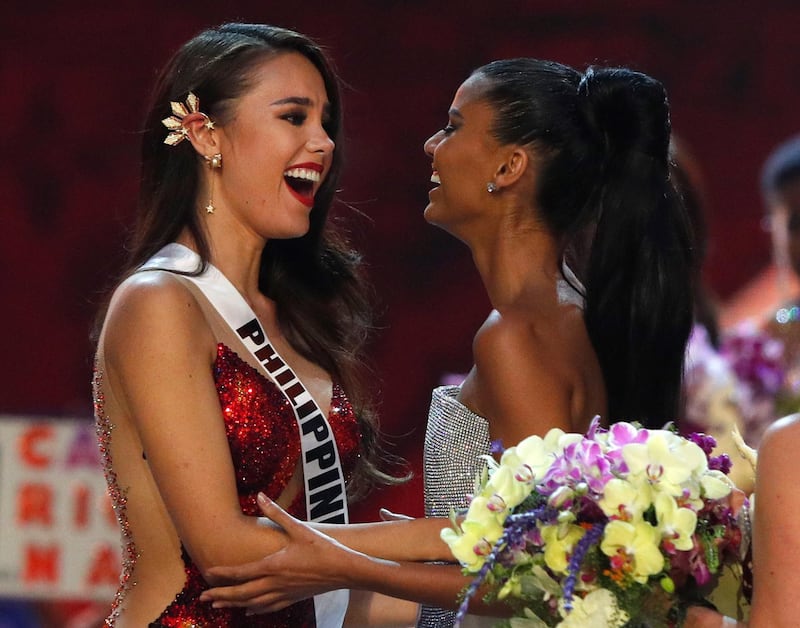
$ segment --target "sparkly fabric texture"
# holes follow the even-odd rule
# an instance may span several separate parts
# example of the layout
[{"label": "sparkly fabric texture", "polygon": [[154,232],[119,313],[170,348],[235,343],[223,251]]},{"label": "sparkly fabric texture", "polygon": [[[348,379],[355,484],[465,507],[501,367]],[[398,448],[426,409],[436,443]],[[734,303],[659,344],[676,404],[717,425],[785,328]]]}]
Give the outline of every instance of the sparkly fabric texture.
[{"label": "sparkly fabric texture", "polygon": [[[260,490],[273,500],[278,498],[290,480],[300,458],[300,442],[295,416],[288,401],[276,385],[244,361],[233,350],[219,343],[214,369],[214,376],[235,471],[237,489],[243,514],[254,516],[261,515],[255,498]],[[186,576],[185,586],[150,628],[168,627],[173,628],[210,627],[219,628],[271,627],[302,628],[315,626],[313,600],[304,600],[277,613],[247,617],[243,609],[216,609],[198,599],[201,593],[209,587],[184,549],[182,553]],[[359,456],[360,433],[353,409],[340,386],[334,382],[329,421],[337,443],[345,476],[349,476]],[[287,510],[296,517],[306,519],[305,496],[302,489]]]},{"label": "sparkly fabric texture", "polygon": [[[480,456],[490,453],[489,427],[487,421],[464,406],[456,398],[459,391],[459,386],[444,386],[434,389],[429,414],[423,454],[425,507],[425,515],[431,517],[448,517],[452,508],[465,508],[468,504],[467,500],[474,488],[474,481],[481,464]],[[421,611],[418,626],[428,628],[452,626],[456,613],[424,605]]]},{"label": "sparkly fabric texture", "polygon": [[102,386],[103,374],[95,362],[92,385],[96,430],[103,468],[112,505],[121,532],[122,548],[122,567],[119,586],[112,602],[111,611],[105,622],[107,626],[113,626],[120,612],[121,604],[126,592],[136,584],[131,577],[138,554],[132,536],[126,513],[127,496],[124,490],[120,488],[113,466],[110,448],[111,435],[114,426],[106,415],[104,409],[105,399]]}]

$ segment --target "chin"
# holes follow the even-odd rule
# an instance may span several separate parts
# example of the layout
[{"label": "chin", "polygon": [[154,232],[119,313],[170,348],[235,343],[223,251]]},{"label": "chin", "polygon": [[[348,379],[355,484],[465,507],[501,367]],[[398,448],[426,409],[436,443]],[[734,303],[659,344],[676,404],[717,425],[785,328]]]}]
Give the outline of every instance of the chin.
[{"label": "chin", "polygon": [[305,222],[283,227],[278,229],[272,228],[267,236],[267,240],[273,239],[280,240],[296,239],[305,236],[309,231],[310,227],[310,223],[307,219]]},{"label": "chin", "polygon": [[423,216],[426,221],[430,224],[435,225],[440,225],[436,217],[437,212],[433,204],[429,203],[426,207],[423,212]]}]

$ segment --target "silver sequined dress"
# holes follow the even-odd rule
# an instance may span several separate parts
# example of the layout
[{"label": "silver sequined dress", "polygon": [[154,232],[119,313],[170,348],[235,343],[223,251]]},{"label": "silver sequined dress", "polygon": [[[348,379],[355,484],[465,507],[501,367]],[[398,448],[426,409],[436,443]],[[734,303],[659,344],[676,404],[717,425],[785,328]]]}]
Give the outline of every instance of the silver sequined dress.
[{"label": "silver sequined dress", "polygon": [[[434,389],[429,414],[423,454],[424,474],[425,514],[429,517],[448,517],[452,508],[467,508],[467,496],[473,492],[475,477],[482,463],[480,456],[488,454],[490,446],[488,421],[474,413],[457,400],[459,386],[443,386]],[[422,628],[440,628],[454,625],[455,612],[424,606],[421,611],[418,626]],[[462,626],[491,626],[497,619],[471,617]]]}]

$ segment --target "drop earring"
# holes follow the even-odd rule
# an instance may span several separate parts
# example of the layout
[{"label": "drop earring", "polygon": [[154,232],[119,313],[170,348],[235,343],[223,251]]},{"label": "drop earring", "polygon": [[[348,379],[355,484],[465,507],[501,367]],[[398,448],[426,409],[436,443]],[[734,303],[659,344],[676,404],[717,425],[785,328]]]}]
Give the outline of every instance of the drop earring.
[{"label": "drop earring", "polygon": [[[205,209],[208,214],[213,214],[215,210],[213,202],[214,186],[214,182],[216,178],[216,173],[212,172],[210,175],[209,192],[209,199]],[[209,168],[212,171],[221,169],[222,165],[222,155],[218,153],[211,156],[203,156]]]}]

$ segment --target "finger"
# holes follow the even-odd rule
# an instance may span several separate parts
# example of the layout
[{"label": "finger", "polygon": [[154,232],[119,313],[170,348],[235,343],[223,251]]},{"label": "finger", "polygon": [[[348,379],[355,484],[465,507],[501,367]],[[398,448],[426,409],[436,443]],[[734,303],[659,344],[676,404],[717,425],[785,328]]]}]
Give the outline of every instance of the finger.
[{"label": "finger", "polygon": [[216,600],[212,602],[212,608],[243,608],[256,611],[258,613],[268,613],[283,609],[298,600],[288,599],[280,592],[268,592],[249,599],[241,600]]},{"label": "finger", "polygon": [[379,511],[379,514],[382,521],[414,520],[414,518],[403,514],[395,513],[385,508],[381,508]]},{"label": "finger", "polygon": [[213,579],[219,579],[236,582],[242,582],[259,579],[267,578],[273,575],[270,565],[270,555],[259,560],[238,565],[215,566],[208,569],[208,576]]},{"label": "finger", "polygon": [[265,590],[271,592],[276,590],[278,586],[271,586],[271,580],[268,578],[257,578],[245,582],[241,584],[210,588],[202,593],[200,597],[201,601],[214,601],[239,602],[255,598],[263,595]]},{"label": "finger", "polygon": [[730,501],[731,502],[732,509],[736,514],[739,510],[747,500],[747,497],[745,493],[737,489],[732,492]]},{"label": "finger", "polygon": [[285,601],[275,602],[265,605],[260,605],[248,608],[245,614],[248,616],[272,613],[280,611],[301,600],[283,600]]},{"label": "finger", "polygon": [[300,600],[291,601],[287,601],[281,602],[277,602],[270,605],[262,605],[250,608],[249,608],[245,614],[249,616],[252,615],[257,615],[278,612],[295,603]]},{"label": "finger", "polygon": [[261,511],[268,519],[277,524],[288,533],[292,531],[299,532],[306,530],[304,525],[289,514],[275,502],[268,498],[265,494],[260,492],[257,496],[257,502]]}]

